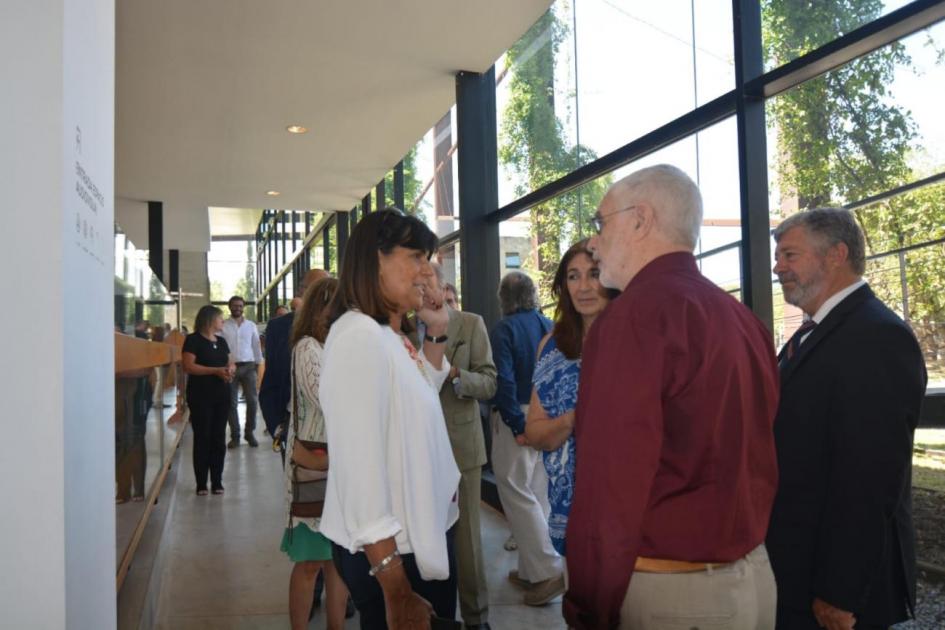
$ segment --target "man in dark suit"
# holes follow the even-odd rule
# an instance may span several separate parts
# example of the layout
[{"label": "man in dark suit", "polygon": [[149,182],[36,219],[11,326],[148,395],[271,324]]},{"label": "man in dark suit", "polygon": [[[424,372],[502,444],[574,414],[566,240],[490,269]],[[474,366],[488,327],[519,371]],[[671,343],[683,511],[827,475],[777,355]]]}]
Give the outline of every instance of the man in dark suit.
[{"label": "man in dark suit", "polygon": [[[291,350],[289,340],[294,319],[294,311],[269,320],[266,329],[265,358],[265,369],[259,395],[259,403],[269,434],[275,437],[277,428],[287,421],[289,413],[288,408],[291,390]],[[299,288],[299,295],[303,295],[307,288],[330,274],[320,269],[311,269],[303,278]],[[285,435],[282,439],[284,444]]]},{"label": "man in dark suit", "polygon": [[915,600],[915,557],[911,502],[911,469],[913,438],[927,379],[922,354],[911,329],[876,297],[862,278],[865,266],[864,236],[851,212],[837,209],[816,209],[791,216],[775,230],[776,249],[774,270],[782,284],[785,301],[803,309],[806,320],[780,352],[781,398],[774,428],[780,473],[779,486],[766,541],[778,587],[777,627],[782,630],[815,629],[885,628],[908,617]]}]

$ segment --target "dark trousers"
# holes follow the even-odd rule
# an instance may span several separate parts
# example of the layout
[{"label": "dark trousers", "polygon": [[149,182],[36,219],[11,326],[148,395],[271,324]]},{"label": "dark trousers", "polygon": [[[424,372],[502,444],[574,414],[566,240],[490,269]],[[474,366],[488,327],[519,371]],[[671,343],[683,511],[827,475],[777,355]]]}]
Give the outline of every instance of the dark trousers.
[{"label": "dark trousers", "polygon": [[194,432],[193,455],[193,462],[197,488],[206,490],[208,471],[213,488],[222,487],[222,476],[226,451],[226,430],[229,411],[229,401],[226,395],[209,400],[201,398],[194,399],[188,398],[188,405],[190,409],[190,422]]},{"label": "dark trousers", "polygon": [[[351,554],[345,549],[333,543],[333,560],[338,571],[349,590],[353,603],[359,612],[362,630],[387,630],[385,603],[382,589],[377,579],[369,575],[370,565],[365,553]],[[447,534],[447,545],[449,560],[449,579],[425,581],[421,577],[413,554],[406,554],[401,557],[403,566],[413,590],[419,595],[429,601],[438,617],[455,620],[457,595],[456,569],[453,545],[453,528]]]},{"label": "dark trousers", "polygon": [[230,391],[229,425],[231,438],[238,441],[240,437],[240,431],[238,409],[239,392],[241,387],[246,401],[246,418],[244,432],[246,436],[252,435],[255,429],[258,404],[257,381],[257,365],[253,362],[238,363],[234,378],[229,385]]},{"label": "dark trousers", "polygon": [[[822,630],[815,618],[812,611],[803,611],[788,609],[780,606],[777,611],[776,626],[776,630]],[[888,626],[860,623],[858,622],[855,626],[855,630],[887,630]]]}]

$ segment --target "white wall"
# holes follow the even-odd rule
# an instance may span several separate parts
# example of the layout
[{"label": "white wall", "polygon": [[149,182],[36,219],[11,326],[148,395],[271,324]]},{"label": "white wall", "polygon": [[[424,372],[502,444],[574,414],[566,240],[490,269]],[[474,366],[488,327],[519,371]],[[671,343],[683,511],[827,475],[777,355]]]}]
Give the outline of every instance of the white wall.
[{"label": "white wall", "polygon": [[0,82],[5,88],[0,104],[0,184],[3,190],[0,291],[5,303],[0,315],[5,360],[0,363],[3,426],[9,439],[0,441],[0,507],[0,606],[3,628],[114,628],[115,622],[114,419],[112,316],[113,269],[114,79],[114,0],[9,0],[0,7]]}]

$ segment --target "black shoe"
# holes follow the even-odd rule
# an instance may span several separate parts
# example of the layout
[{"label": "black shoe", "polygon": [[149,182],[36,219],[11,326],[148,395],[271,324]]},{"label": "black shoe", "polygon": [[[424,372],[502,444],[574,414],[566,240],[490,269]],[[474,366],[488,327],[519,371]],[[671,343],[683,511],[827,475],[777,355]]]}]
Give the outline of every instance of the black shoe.
[{"label": "black shoe", "polygon": [[259,444],[253,434],[246,434],[245,436],[245,440],[246,440],[250,447],[258,447]]},{"label": "black shoe", "polygon": [[233,449],[238,447],[239,445],[239,439],[237,438],[231,438],[229,442],[227,444],[227,448],[229,449]]},{"label": "black shoe", "polygon": [[345,619],[349,619],[355,616],[356,610],[352,599],[349,597],[347,600],[346,606]]}]

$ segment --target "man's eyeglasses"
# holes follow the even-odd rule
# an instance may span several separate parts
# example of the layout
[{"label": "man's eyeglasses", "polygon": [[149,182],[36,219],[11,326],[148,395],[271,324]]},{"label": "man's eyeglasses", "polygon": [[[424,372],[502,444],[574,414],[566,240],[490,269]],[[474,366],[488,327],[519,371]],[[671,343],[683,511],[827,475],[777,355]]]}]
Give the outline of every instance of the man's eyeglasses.
[{"label": "man's eyeglasses", "polygon": [[636,208],[636,205],[633,205],[620,209],[603,216],[597,211],[591,218],[591,222],[597,234],[600,234],[604,225],[604,219],[618,213],[630,210]]}]

